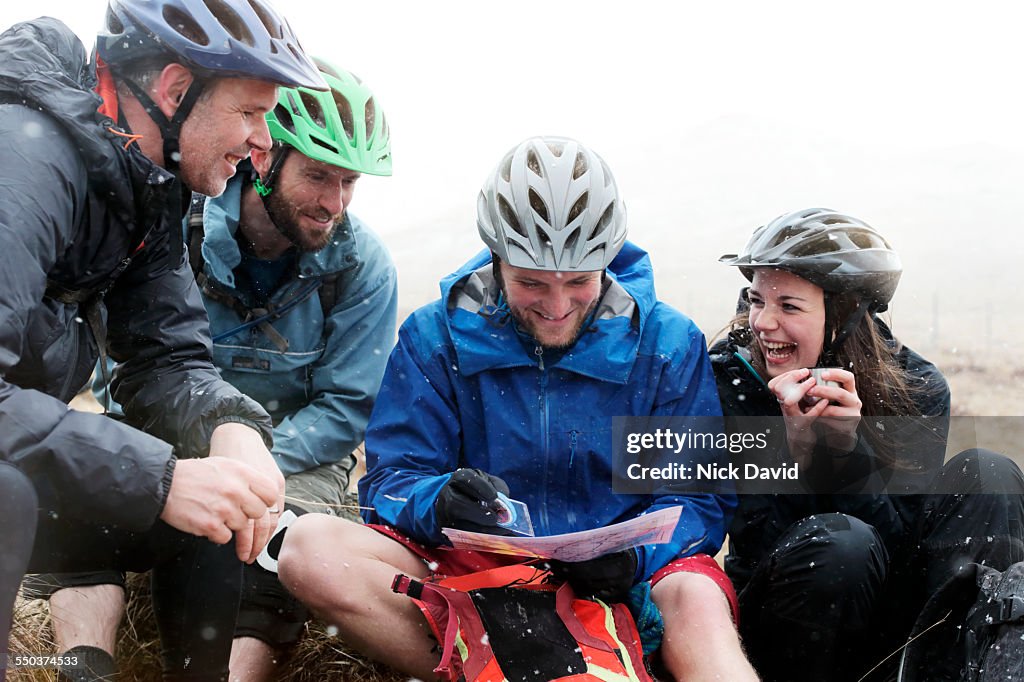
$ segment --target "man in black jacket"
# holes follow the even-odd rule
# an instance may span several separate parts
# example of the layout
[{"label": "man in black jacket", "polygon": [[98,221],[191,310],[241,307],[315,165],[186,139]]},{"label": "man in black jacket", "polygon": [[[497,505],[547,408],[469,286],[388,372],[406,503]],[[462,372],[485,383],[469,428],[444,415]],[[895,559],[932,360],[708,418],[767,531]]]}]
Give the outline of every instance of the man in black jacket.
[{"label": "man in black jacket", "polygon": [[[276,84],[326,89],[314,65],[305,57],[286,23],[262,0],[208,4],[199,0],[109,0],[105,30],[98,36],[96,60],[89,64],[80,41],[61,23],[48,18],[20,24],[0,35],[0,335],[0,523],[6,535],[0,563],[0,653],[6,650],[12,605],[21,575],[26,571],[140,570],[153,566],[157,615],[164,641],[166,675],[182,680],[221,679],[225,676],[240,575],[240,560],[252,561],[265,543],[283,503],[283,480],[269,452],[271,423],[263,408],[220,379],[211,362],[208,323],[181,245],[181,215],[188,188],[216,196],[251,149],[271,146],[263,115],[276,104]],[[124,407],[127,423],[67,409],[66,403],[86,382],[98,356],[108,355],[122,364],[114,379],[114,396]],[[194,537],[227,544],[234,534],[236,551]]]}]

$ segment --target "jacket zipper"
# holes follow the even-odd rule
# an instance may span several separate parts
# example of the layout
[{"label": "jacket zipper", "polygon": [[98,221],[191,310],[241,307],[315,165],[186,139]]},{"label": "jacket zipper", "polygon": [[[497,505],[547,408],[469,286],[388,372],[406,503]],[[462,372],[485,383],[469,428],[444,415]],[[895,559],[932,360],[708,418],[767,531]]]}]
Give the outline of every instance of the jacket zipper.
[{"label": "jacket zipper", "polygon": [[[578,442],[577,438],[580,431],[574,429],[570,431],[570,450],[569,463],[567,475],[567,480],[570,486],[574,484],[576,477],[573,476],[573,466]],[[566,511],[566,517],[570,529],[576,529],[576,517],[572,506],[568,505]]]},{"label": "jacket zipper", "polygon": [[534,353],[537,357],[540,374],[539,387],[539,407],[541,422],[541,439],[544,467],[541,508],[540,515],[543,535],[548,535],[550,526],[548,516],[548,505],[550,447],[548,433],[549,412],[546,391],[548,378],[543,357],[543,347],[539,345],[534,348]]}]

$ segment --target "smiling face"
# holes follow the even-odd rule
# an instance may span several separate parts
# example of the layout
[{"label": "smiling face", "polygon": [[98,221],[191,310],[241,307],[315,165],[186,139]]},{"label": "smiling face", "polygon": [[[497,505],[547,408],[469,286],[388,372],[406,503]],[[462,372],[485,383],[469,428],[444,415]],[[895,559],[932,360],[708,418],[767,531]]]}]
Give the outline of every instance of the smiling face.
[{"label": "smiling face", "polygon": [[566,349],[574,344],[586,319],[596,305],[601,293],[601,271],[585,272],[558,272],[524,269],[501,263],[500,267],[504,284],[504,292],[512,314],[520,328],[528,333],[545,348]]},{"label": "smiling face", "polygon": [[[275,180],[272,192],[266,199],[266,206],[271,219],[280,232],[302,252],[315,252],[321,250],[330,242],[352,198],[357,180],[361,177],[360,173],[311,159],[293,149],[288,155]],[[255,152],[253,163],[264,178],[270,165],[270,154]]]},{"label": "smiling face", "polygon": [[748,295],[750,303],[750,327],[763,356],[769,378],[794,369],[815,367],[822,351],[824,340],[825,314],[824,292],[820,287],[787,271],[768,268],[754,269],[754,276]]},{"label": "smiling face", "polygon": [[210,196],[218,196],[223,192],[228,179],[234,175],[236,165],[249,156],[253,149],[270,149],[271,141],[265,118],[266,112],[276,104],[276,86],[271,83],[246,79],[221,78],[207,86],[211,90],[200,97],[182,127],[180,138],[180,167],[182,182],[192,190]]}]

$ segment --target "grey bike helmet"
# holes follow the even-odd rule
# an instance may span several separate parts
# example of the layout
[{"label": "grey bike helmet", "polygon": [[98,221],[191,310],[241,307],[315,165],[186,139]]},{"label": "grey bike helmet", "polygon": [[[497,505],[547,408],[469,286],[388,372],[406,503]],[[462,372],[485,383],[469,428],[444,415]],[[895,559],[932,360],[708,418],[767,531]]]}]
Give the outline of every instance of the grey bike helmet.
[{"label": "grey bike helmet", "polygon": [[752,281],[754,268],[771,267],[789,271],[817,285],[828,293],[852,293],[867,301],[874,310],[883,310],[892,298],[897,287],[902,271],[901,261],[884,238],[874,229],[860,220],[825,208],[810,208],[783,215],[756,230],[741,253],[722,256],[719,261],[739,268],[746,278]]},{"label": "grey bike helmet", "polygon": [[610,170],[599,156],[575,140],[561,137],[534,137],[526,140],[508,152],[494,170],[479,194],[477,208],[478,230],[483,241],[500,260],[516,267],[559,272],[583,272],[604,270],[623,246],[627,233],[625,209]]},{"label": "grey bike helmet", "polygon": [[306,56],[287,23],[265,0],[109,0],[104,29],[97,35],[97,56],[116,73],[130,66],[165,57],[186,65],[195,77],[173,116],[169,120],[140,85],[127,78],[122,78],[159,128],[163,139],[164,167],[173,171],[178,168],[180,130],[210,79],[228,77],[262,80],[284,86],[328,90],[327,85],[312,60]]},{"label": "grey bike helmet", "polygon": [[97,51],[101,59],[116,70],[119,65],[159,56],[169,56],[205,77],[232,77],[262,80],[289,87],[304,87],[322,90],[329,89],[312,60],[306,56],[286,20],[264,0],[110,0],[104,25],[97,38]]}]

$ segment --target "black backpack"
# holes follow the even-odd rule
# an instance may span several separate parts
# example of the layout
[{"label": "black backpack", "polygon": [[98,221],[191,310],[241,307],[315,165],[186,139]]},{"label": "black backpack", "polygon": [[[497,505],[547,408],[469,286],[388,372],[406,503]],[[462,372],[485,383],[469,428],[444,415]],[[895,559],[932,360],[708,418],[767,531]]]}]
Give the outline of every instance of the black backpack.
[{"label": "black backpack", "polygon": [[1013,680],[1024,680],[1024,562],[1017,562],[1002,572],[979,564],[970,564],[952,578],[929,600],[918,618],[900,664],[899,682],[989,682]]}]

